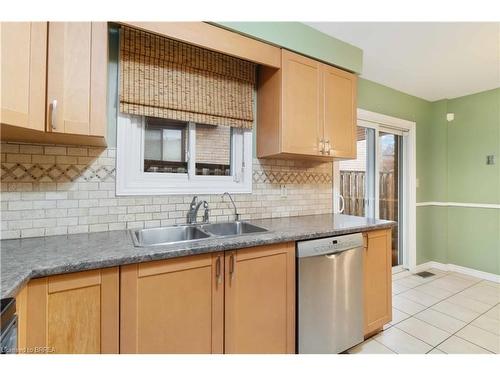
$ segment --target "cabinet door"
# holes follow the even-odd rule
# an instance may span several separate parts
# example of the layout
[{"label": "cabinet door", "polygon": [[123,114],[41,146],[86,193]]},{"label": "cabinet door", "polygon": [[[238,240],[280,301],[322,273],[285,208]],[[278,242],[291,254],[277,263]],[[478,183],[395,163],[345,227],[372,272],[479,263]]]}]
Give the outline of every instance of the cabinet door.
[{"label": "cabinet door", "polygon": [[294,242],[235,251],[225,253],[225,289],[225,353],[295,353],[295,249]]},{"label": "cabinet door", "polygon": [[365,336],[375,332],[379,330],[392,319],[392,274],[391,251],[391,229],[387,230],[380,230],[369,232],[364,234],[365,243],[364,260],[364,281],[365,307],[364,311],[365,317]]},{"label": "cabinet door", "polygon": [[224,296],[223,265],[223,252],[130,265],[121,267],[121,305],[120,328],[120,353],[223,353],[223,302]]},{"label": "cabinet door", "polygon": [[47,33],[47,22],[2,22],[0,26],[1,42],[0,58],[1,74],[1,123],[14,126],[43,131],[45,127],[45,99],[46,77]]},{"label": "cabinet door", "polygon": [[330,154],[336,158],[356,158],[356,121],[357,117],[356,98],[357,87],[355,75],[322,63],[323,111],[324,137],[326,144],[325,146],[326,150],[330,149]]},{"label": "cabinet door", "polygon": [[119,345],[119,284],[118,267],[60,275],[36,279],[29,282],[27,292],[27,301],[24,315],[27,319],[19,326],[25,328],[26,344],[29,351],[61,354],[70,353],[118,353]]},{"label": "cabinet door", "polygon": [[320,155],[319,143],[321,135],[320,134],[320,64],[316,61],[282,49],[282,152],[287,153],[309,155],[315,156]]},{"label": "cabinet door", "polygon": [[96,22],[49,22],[47,90],[47,130],[52,132],[85,135],[104,136],[106,127],[106,95],[107,45],[107,24]]}]

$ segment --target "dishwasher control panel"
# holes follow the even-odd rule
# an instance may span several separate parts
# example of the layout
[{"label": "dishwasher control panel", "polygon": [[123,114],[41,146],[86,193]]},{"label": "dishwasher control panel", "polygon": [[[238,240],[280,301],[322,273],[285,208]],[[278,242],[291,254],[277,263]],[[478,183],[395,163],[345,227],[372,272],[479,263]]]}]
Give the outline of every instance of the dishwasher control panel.
[{"label": "dishwasher control panel", "polygon": [[323,255],[326,254],[331,254],[363,246],[363,238],[361,233],[352,234],[332,237],[301,241],[297,242],[297,257],[299,258]]}]

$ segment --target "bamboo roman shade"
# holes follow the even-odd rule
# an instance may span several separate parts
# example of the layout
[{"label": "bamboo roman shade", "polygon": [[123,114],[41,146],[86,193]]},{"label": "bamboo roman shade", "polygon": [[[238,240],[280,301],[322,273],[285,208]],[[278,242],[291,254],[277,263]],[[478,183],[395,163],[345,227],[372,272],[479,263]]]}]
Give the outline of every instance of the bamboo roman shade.
[{"label": "bamboo roman shade", "polygon": [[120,40],[120,111],[126,113],[213,125],[221,125],[242,128],[252,128],[253,120],[253,93],[255,84],[256,64],[250,62],[164,37],[123,26]]}]

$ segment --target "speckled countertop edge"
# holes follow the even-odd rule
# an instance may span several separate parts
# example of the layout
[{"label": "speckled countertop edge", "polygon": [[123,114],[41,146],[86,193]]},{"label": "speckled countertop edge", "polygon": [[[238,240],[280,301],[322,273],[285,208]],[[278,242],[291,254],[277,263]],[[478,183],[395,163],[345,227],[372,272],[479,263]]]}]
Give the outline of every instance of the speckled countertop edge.
[{"label": "speckled countertop edge", "polygon": [[395,222],[344,215],[311,215],[295,217],[251,220],[249,222],[266,228],[270,232],[229,237],[217,237],[201,241],[161,246],[134,247],[129,231],[116,231],[22,239],[0,241],[1,251],[0,264],[0,276],[1,298],[15,296],[30,279],[58,274],[82,271],[171,258],[271,244],[325,237],[394,227]]}]

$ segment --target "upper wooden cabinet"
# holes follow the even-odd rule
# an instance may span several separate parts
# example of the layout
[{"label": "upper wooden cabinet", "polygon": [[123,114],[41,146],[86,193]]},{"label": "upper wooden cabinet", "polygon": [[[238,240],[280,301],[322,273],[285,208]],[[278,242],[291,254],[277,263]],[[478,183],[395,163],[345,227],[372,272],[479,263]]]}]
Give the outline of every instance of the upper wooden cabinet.
[{"label": "upper wooden cabinet", "polygon": [[21,353],[53,353],[57,354],[80,353],[119,353],[119,269],[115,267],[105,269],[88,271],[47,277],[31,280],[25,289],[21,292],[17,298],[19,314],[19,349]]},{"label": "upper wooden cabinet", "polygon": [[106,145],[107,69],[107,22],[51,22],[47,23],[2,23],[2,105],[1,134],[2,140],[11,141],[46,143],[60,143],[102,146]]},{"label": "upper wooden cabinet", "polygon": [[0,26],[1,40],[0,48],[1,90],[1,123],[41,131],[45,130],[45,97],[46,75],[47,39],[47,22],[1,22]]},{"label": "upper wooden cabinet", "polygon": [[107,33],[107,23],[73,22],[50,22],[49,26],[47,88],[47,130],[60,133],[100,136],[104,137],[106,129],[106,105]]},{"label": "upper wooden cabinet", "polygon": [[392,271],[391,248],[391,229],[379,230],[364,233],[364,240],[365,244],[364,255],[364,297],[365,336],[369,336],[377,332],[382,329],[383,325],[391,321],[392,317]]},{"label": "upper wooden cabinet", "polygon": [[282,69],[261,66],[259,74],[257,117],[257,149],[258,157],[310,157],[330,160],[334,158],[356,158],[356,75],[347,72],[286,50],[282,50]]}]

